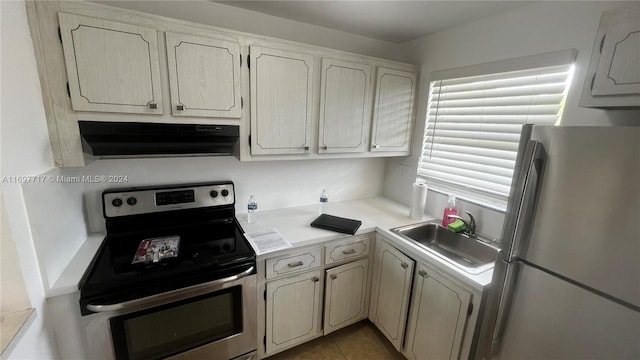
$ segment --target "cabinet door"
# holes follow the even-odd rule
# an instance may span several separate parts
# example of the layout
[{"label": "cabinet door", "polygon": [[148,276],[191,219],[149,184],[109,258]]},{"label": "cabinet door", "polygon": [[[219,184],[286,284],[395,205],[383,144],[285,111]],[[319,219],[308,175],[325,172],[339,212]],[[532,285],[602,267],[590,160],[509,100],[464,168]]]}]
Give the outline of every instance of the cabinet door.
[{"label": "cabinet door", "polygon": [[326,271],[325,307],[324,314],[324,335],[328,334],[334,331],[359,321],[366,317],[367,282],[368,276],[368,258],[357,261],[333,268]]},{"label": "cabinet door", "polygon": [[617,95],[640,94],[640,10],[637,10],[635,21],[626,23],[616,24],[609,25],[603,40],[601,53],[595,78],[592,91],[592,95]]},{"label": "cabinet door", "polygon": [[383,241],[376,241],[376,255],[374,261],[374,267],[369,318],[391,342],[397,350],[401,349],[407,316],[407,312],[414,266],[414,261]]},{"label": "cabinet door", "polygon": [[413,291],[406,346],[404,353],[410,359],[416,360],[437,359],[458,359],[467,320],[469,306],[471,299],[471,293],[455,283],[424,267],[420,267],[415,279],[414,291]]},{"label": "cabinet door", "polygon": [[311,121],[312,123],[313,75],[313,56],[295,52],[252,46],[250,50],[251,116],[251,154],[304,154],[309,152]]},{"label": "cabinet door", "polygon": [[323,58],[322,62],[320,104],[319,137],[318,153],[345,153],[364,152],[370,120],[370,67],[365,64],[355,63]]},{"label": "cabinet door", "polygon": [[166,33],[166,41],[169,73],[172,107],[172,115],[181,116],[224,117],[237,118],[241,117],[240,62],[239,43],[235,42],[171,33]]},{"label": "cabinet door", "polygon": [[380,67],[377,73],[375,103],[372,127],[371,152],[406,152],[410,151],[411,131],[413,122],[416,85],[416,73]]},{"label": "cabinet door", "polygon": [[163,114],[156,30],[149,28],[75,15],[59,13],[60,28],[73,110],[88,111],[157,114]]},{"label": "cabinet door", "polygon": [[322,303],[321,293],[322,289],[322,271],[315,271],[266,283],[266,353],[269,354],[304,342],[314,337],[320,333],[320,327]]}]

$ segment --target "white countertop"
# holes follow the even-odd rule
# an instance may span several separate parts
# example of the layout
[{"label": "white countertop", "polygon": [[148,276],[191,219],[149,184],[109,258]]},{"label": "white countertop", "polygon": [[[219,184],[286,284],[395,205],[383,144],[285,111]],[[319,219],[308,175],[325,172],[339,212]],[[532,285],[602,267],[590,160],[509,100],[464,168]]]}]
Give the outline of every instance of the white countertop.
[{"label": "white countertop", "polygon": [[83,275],[103,241],[105,237],[105,233],[95,233],[87,235],[88,237],[76,253],[58,279],[46,291],[46,297],[51,297],[68,294],[78,291],[78,285]]},{"label": "white countertop", "polygon": [[[404,239],[388,230],[397,227],[436,219],[426,214],[423,220],[414,220],[409,218],[409,210],[407,206],[385,198],[373,198],[330,203],[326,205],[325,213],[332,215],[363,221],[355,235],[377,231],[394,244],[397,248],[416,260],[425,262],[477,289],[481,290],[491,282],[493,271],[489,270],[479,274],[470,274],[451,264],[442,258],[424,249],[418,245]],[[292,244],[294,248],[312,245],[343,238],[349,235],[311,227],[311,222],[318,217],[318,205],[308,205],[299,207],[262,211],[257,211],[257,223],[251,224],[246,223],[246,213],[238,213],[237,217],[246,234],[275,228]],[[271,253],[260,255],[259,258],[268,257],[293,250],[285,249]]]},{"label": "white countertop", "polygon": [[[413,257],[426,262],[478,289],[482,289],[491,282],[492,270],[486,271],[477,275],[470,274],[465,272],[437,256],[432,254],[418,246],[390,232],[390,228],[421,222],[409,218],[409,210],[407,206],[382,197],[327,203],[325,212],[328,214],[363,221],[356,235],[377,231],[392,242],[402,251]],[[246,213],[238,213],[237,217],[245,232],[249,233],[276,228],[295,248],[312,245],[343,238],[348,235],[326,230],[311,227],[310,223],[318,216],[318,204],[264,211],[258,211],[256,224],[250,224],[246,223]],[[47,297],[62,295],[78,291],[78,283],[106,235],[102,233],[91,234],[73,258],[57,281],[47,290]],[[424,222],[435,219],[425,215]]]},{"label": "white countertop", "polygon": [[[319,216],[318,205],[308,205],[299,207],[262,211],[258,211],[256,224],[250,224],[246,222],[247,213],[238,213],[237,217],[244,230],[248,233],[275,228],[295,247],[304,246],[342,238],[349,235],[311,227],[310,223]],[[418,222],[409,218],[408,206],[383,198],[366,199],[327,203],[325,213],[336,216],[362,221],[362,224],[355,235],[373,232],[378,228],[391,228]],[[432,219],[425,216],[425,220]]]}]

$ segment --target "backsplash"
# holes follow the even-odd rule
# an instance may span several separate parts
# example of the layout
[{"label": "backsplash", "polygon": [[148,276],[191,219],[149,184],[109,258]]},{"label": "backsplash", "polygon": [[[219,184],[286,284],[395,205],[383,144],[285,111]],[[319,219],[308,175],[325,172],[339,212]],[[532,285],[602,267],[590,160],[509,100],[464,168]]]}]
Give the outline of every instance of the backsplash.
[{"label": "backsplash", "polygon": [[23,189],[32,229],[37,229],[33,235],[50,285],[54,282],[86,238],[86,233],[104,231],[101,198],[102,191],[108,188],[188,183],[223,180],[233,180],[236,187],[236,208],[239,213],[246,212],[246,204],[251,193],[256,195],[259,210],[300,206],[318,202],[321,190],[326,188],[331,202],[372,197],[381,195],[384,175],[384,159],[356,159],[297,161],[278,161],[241,163],[235,157],[203,157],[189,158],[174,158],[98,160],[82,168],[70,168],[54,169],[44,174],[49,179],[44,183],[23,184]]}]

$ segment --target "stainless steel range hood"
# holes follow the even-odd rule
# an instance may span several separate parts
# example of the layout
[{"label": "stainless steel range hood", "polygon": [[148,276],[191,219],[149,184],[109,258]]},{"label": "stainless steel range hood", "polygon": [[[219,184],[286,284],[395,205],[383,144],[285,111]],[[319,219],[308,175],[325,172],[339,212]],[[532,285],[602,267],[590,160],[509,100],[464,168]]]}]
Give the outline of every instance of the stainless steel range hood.
[{"label": "stainless steel range hood", "polygon": [[239,127],[235,125],[164,124],[154,123],[80,121],[79,121],[80,132],[84,152],[99,157],[145,157],[168,156],[207,155],[231,155],[238,141]]}]

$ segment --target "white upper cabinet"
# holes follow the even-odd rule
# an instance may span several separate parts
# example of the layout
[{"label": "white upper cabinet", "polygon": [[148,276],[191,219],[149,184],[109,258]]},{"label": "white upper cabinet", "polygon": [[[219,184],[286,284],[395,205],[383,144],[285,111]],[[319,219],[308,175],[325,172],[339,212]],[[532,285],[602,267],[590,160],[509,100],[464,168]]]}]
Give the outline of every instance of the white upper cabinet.
[{"label": "white upper cabinet", "polygon": [[169,74],[172,110],[172,114],[176,116],[192,116],[241,118],[240,59],[239,43],[234,42],[167,32],[166,36],[167,56]]},{"label": "white upper cabinet", "polygon": [[87,111],[156,114],[163,114],[158,53],[157,34],[155,29],[93,18],[63,13],[59,13],[60,29],[73,109],[77,111]]},{"label": "white upper cabinet", "polygon": [[640,4],[633,4],[626,7],[612,10],[603,13],[591,57],[581,101],[581,106],[606,107],[640,107]]},{"label": "white upper cabinet", "polygon": [[43,93],[43,99],[54,160],[57,166],[83,166],[85,161],[78,121],[86,121],[238,125],[239,141],[234,155],[241,161],[254,161],[405,156],[410,153],[411,132],[414,120],[418,66],[389,60],[214,27],[82,1],[27,1],[26,6]]},{"label": "white upper cabinet", "polygon": [[310,137],[313,108],[313,82],[314,60],[312,55],[290,51],[280,50],[256,46],[251,46],[250,51],[251,115],[251,155],[268,154],[304,154],[309,153],[310,145]]},{"label": "white upper cabinet", "polygon": [[414,114],[414,108],[417,77],[416,73],[382,67],[378,67],[377,75],[374,112],[372,126],[371,152],[381,151],[394,152],[409,152]]},{"label": "white upper cabinet", "polygon": [[601,58],[596,75],[592,92],[595,95],[630,94],[640,94],[640,21],[613,25],[609,27],[603,43]]},{"label": "white upper cabinet", "polygon": [[327,58],[322,58],[320,101],[319,137],[318,153],[347,153],[362,152],[366,150],[366,143],[370,120],[370,66],[365,64],[343,61]]}]

